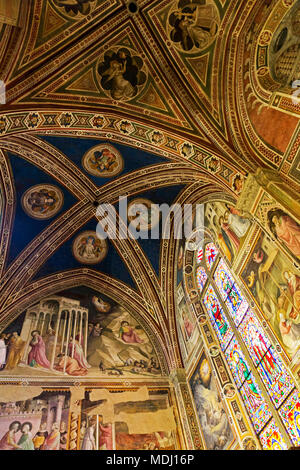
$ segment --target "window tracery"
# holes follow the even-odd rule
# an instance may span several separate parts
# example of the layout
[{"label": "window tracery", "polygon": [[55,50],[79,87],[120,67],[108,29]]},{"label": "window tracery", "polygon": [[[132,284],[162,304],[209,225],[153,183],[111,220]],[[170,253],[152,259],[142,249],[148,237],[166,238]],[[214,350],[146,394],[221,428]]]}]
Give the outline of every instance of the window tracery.
[{"label": "window tracery", "polygon": [[[225,262],[219,255],[217,247],[215,256],[209,263],[206,253],[212,249],[213,243],[208,243],[205,248],[205,259],[196,271],[200,298],[204,305],[219,342],[220,346],[231,372],[253,426],[254,430],[264,449],[287,449],[290,445],[300,446],[300,427],[298,422],[300,413],[300,396],[293,379],[284,362],[274,347],[267,333],[263,328],[257,315],[251,308]],[[206,279],[204,283],[198,280]]]}]

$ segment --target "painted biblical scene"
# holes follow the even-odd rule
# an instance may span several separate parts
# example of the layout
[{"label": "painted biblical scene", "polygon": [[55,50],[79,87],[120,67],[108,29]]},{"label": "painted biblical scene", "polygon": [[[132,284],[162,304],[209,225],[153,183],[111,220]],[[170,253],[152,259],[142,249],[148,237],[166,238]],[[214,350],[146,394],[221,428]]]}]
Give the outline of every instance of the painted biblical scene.
[{"label": "painted biblical scene", "polygon": [[108,249],[108,245],[106,239],[100,239],[94,231],[86,231],[79,234],[74,240],[72,248],[73,254],[77,261],[84,264],[95,264],[99,263],[106,257]]},{"label": "painted biblical scene", "polygon": [[37,376],[41,377],[58,376],[87,377],[112,376],[161,376],[161,369],[157,356],[147,334],[138,322],[127,310],[116,302],[97,292],[85,287],[79,287],[42,300],[29,308],[0,334],[0,376]]},{"label": "painted biblical scene", "polygon": [[105,53],[98,68],[98,72],[101,78],[101,86],[104,92],[111,98],[118,101],[127,101],[133,99],[141,90],[144,86],[147,80],[147,76],[144,65],[144,61],[132,51],[126,48],[121,48],[119,49],[113,48]]},{"label": "painted biblical scene", "polygon": [[70,399],[70,392],[66,391],[57,391],[44,391],[38,396],[29,399],[11,402],[0,402],[0,450],[66,450],[68,445],[68,430]]},{"label": "painted biblical scene", "polygon": [[138,198],[131,201],[128,205],[128,214],[129,230],[132,226],[136,231],[146,231],[156,227],[159,222],[160,218],[160,212],[158,206],[147,199],[143,198]]},{"label": "painted biblical scene", "polygon": [[205,49],[211,44],[215,37],[218,30],[220,19],[215,3],[211,0],[178,0],[174,5],[169,16],[168,22],[169,32],[169,36],[172,42],[182,51],[196,53]]},{"label": "painted biblical scene", "polygon": [[299,352],[300,344],[300,277],[298,272],[285,254],[264,234],[260,233],[254,245],[251,253],[242,271],[241,277],[246,287],[260,308],[265,318],[272,328],[289,357],[300,364]]},{"label": "painted biblical scene", "polygon": [[267,214],[267,225],[269,230],[272,234],[284,247],[296,260],[300,261],[300,225],[288,214],[280,208],[276,207],[270,210]]},{"label": "painted biblical scene", "polygon": [[83,155],[82,164],[87,172],[95,176],[102,177],[112,177],[117,175],[121,173],[124,166],[124,162],[122,157],[120,153],[117,149],[112,146],[108,144],[99,144],[91,149]]},{"label": "painted biblical scene", "polygon": [[158,414],[170,411],[170,406],[168,392],[164,390],[157,392],[149,392],[149,396],[144,400],[135,401],[134,397],[130,398],[125,397],[126,392],[118,393],[121,402],[114,404],[111,413],[111,419],[103,414],[97,414],[109,406],[108,401],[102,400],[90,401],[90,392],[86,392],[85,398],[82,402],[82,408],[80,426],[80,437],[78,447],[79,450],[176,450],[176,425],[174,419],[169,420],[165,419],[164,423],[158,424],[157,417]]},{"label": "painted biblical scene", "polygon": [[212,370],[209,361],[203,352],[195,371],[189,381],[193,396],[201,429],[203,434],[205,445],[208,450],[223,450],[230,449],[234,443],[235,438],[232,430],[223,404],[214,378],[212,374]]},{"label": "painted biblical scene", "polygon": [[246,215],[238,210],[232,204],[222,202],[205,203],[205,225],[212,233],[215,239],[218,243],[223,253],[231,264],[232,263],[242,247],[248,232],[251,226],[251,222]]},{"label": "painted biblical scene", "polygon": [[198,345],[200,340],[199,337],[199,331],[195,319],[192,314],[188,305],[186,299],[182,283],[180,283],[177,287],[176,291],[177,295],[177,325],[179,337],[181,345],[181,350],[183,354],[186,359],[190,356],[196,345]]},{"label": "painted biblical scene", "polygon": [[31,217],[38,219],[48,219],[55,216],[59,212],[63,205],[64,199],[63,193],[58,187],[48,184],[44,185],[37,185],[30,188],[25,192],[22,198],[22,205],[25,212]]}]

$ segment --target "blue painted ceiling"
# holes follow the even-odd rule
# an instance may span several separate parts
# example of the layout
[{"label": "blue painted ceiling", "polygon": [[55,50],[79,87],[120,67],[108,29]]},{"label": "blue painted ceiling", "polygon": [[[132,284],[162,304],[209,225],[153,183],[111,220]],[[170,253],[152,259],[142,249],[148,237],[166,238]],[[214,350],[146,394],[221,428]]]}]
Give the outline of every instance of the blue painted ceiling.
[{"label": "blue painted ceiling", "polygon": [[[16,196],[16,208],[9,252],[6,265],[10,265],[28,244],[59,216],[74,205],[77,201],[75,196],[48,174],[18,155],[8,154],[14,181]],[[40,136],[41,142],[45,141],[53,146],[65,155],[95,184],[99,187],[111,180],[110,179],[91,175],[82,167],[82,157],[90,148],[103,143],[108,143],[117,149],[122,155],[124,162],[124,167],[121,173],[111,179],[116,179],[127,173],[152,165],[167,162],[162,157],[137,149],[103,140],[77,137]],[[33,186],[41,183],[51,184],[60,188],[64,196],[64,203],[59,212],[52,218],[45,220],[38,220],[31,217],[24,211],[21,202],[24,192]],[[92,218],[75,234],[66,241],[52,254],[41,268],[33,275],[33,279],[40,279],[45,276],[63,271],[88,266],[81,264],[75,259],[72,252],[72,243],[79,233],[88,230],[96,230],[97,218]],[[107,256],[102,262],[88,267],[106,274],[122,281],[131,287],[136,288],[135,284],[125,264],[112,243],[108,242],[109,247]],[[173,185],[141,193],[133,197],[128,198],[129,202],[136,197],[142,197],[159,204],[166,203],[170,205],[176,200],[185,185]],[[160,240],[139,240],[138,242],[152,265],[155,272],[159,277],[160,245]]]}]

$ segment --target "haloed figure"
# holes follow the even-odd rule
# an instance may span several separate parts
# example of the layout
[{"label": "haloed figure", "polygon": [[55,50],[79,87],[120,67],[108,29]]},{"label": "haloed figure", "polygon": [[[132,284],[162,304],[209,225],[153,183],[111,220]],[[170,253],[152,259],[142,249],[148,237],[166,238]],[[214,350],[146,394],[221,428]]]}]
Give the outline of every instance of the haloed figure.
[{"label": "haloed figure", "polygon": [[14,421],[9,425],[9,429],[5,434],[0,441],[0,450],[12,450],[21,449],[21,447],[17,444],[16,439],[16,434],[20,429],[21,425],[19,421]]},{"label": "haloed figure", "polygon": [[22,435],[19,440],[18,443],[22,450],[34,450],[34,444],[32,438],[31,429],[32,431],[32,423],[28,422],[25,422],[21,427],[21,431]]},{"label": "haloed figure", "polygon": [[121,321],[121,326],[119,331],[119,335],[124,342],[127,343],[143,343],[143,341],[137,334],[129,324],[127,321]]},{"label": "haloed figure", "polygon": [[32,339],[30,342],[31,349],[28,356],[28,364],[33,367],[38,366],[46,368],[50,368],[50,363],[46,356],[46,347],[44,342],[38,330],[35,330],[31,332]]},{"label": "haloed figure", "polygon": [[280,209],[275,209],[268,212],[268,223],[271,231],[277,239],[283,243],[290,251],[295,257],[300,258],[300,225],[296,222],[286,213]]}]

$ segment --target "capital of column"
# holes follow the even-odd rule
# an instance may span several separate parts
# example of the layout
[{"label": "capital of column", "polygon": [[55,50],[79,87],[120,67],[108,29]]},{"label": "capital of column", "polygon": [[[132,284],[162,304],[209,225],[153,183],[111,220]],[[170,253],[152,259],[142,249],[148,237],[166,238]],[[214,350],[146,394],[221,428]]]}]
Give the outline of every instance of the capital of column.
[{"label": "capital of column", "polygon": [[175,385],[182,383],[185,384],[187,383],[186,370],[183,368],[177,368],[170,371],[170,378],[171,382]]}]

